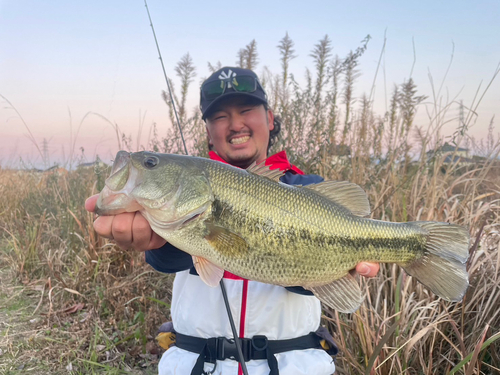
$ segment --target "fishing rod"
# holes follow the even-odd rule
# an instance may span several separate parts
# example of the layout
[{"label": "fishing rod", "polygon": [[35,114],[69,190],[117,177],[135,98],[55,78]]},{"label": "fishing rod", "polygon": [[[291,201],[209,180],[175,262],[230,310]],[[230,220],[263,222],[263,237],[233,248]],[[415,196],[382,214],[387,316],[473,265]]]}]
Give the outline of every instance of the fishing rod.
[{"label": "fishing rod", "polygon": [[186,155],[189,155],[186,144],[184,138],[182,128],[179,119],[175,103],[170,85],[166,72],[163,61],[161,53],[152,21],[149,10],[146,0],[144,0],[145,5],[152,30],[159,57],[161,65],[166,82],[170,98],[171,103],[174,111],[177,123],[180,133],[184,149]]},{"label": "fishing rod", "polygon": [[[248,375],[248,372],[242,351],[240,342],[229,304],[224,282],[222,277],[220,281],[220,286],[222,293],[231,328],[235,345],[238,353],[238,362],[239,362],[244,375]],[[182,129],[177,112],[172,92],[163,61],[153,24],[152,20],[146,0],[144,0],[145,5],[153,34],[159,57],[169,93],[170,98],[183,144],[184,148],[185,154],[189,155],[183,134]],[[212,371],[206,372],[203,369],[203,373],[209,375],[215,371],[216,363]]]}]

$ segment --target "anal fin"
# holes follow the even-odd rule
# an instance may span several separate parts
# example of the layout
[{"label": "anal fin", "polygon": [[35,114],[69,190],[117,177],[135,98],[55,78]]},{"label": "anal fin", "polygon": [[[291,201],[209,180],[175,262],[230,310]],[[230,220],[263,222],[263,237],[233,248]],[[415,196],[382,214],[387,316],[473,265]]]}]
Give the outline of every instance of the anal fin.
[{"label": "anal fin", "polygon": [[349,274],[328,284],[324,285],[306,288],[312,291],[317,298],[326,305],[340,312],[351,313],[357,310],[363,302],[364,298],[358,283],[354,277],[350,274]]},{"label": "anal fin", "polygon": [[196,270],[201,279],[209,286],[214,287],[218,285],[224,274],[224,270],[220,268],[206,259],[201,257],[193,256],[193,262]]}]

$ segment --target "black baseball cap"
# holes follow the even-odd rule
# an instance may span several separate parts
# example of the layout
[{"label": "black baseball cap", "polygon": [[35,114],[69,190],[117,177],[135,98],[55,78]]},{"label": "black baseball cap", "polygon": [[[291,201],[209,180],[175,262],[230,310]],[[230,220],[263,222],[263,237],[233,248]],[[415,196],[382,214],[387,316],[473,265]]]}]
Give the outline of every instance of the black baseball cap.
[{"label": "black baseball cap", "polygon": [[267,104],[267,96],[255,73],[251,70],[235,67],[224,67],[214,73],[202,83],[200,91],[200,107],[202,114],[202,118],[205,119],[208,112],[213,105],[230,96],[243,95],[251,97],[256,99],[264,104]]}]

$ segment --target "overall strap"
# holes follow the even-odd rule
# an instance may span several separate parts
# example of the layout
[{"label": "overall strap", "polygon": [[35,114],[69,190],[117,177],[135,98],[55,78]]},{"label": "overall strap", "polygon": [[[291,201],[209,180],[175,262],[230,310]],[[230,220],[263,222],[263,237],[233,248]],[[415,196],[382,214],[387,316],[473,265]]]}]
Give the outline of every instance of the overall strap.
[{"label": "overall strap", "polygon": [[[267,360],[270,371],[269,375],[279,375],[278,363],[275,354],[295,350],[301,350],[314,348],[318,350],[322,348],[320,341],[322,338],[313,331],[307,335],[291,339],[279,340],[270,340],[265,336],[258,335],[251,338],[238,339],[240,342],[245,362],[252,360]],[[192,371],[191,375],[204,375],[204,363],[207,362],[215,364],[217,360],[231,359],[235,360],[237,356],[236,346],[234,340],[223,337],[205,339],[181,334],[176,332],[176,346],[182,349],[199,354]]]}]

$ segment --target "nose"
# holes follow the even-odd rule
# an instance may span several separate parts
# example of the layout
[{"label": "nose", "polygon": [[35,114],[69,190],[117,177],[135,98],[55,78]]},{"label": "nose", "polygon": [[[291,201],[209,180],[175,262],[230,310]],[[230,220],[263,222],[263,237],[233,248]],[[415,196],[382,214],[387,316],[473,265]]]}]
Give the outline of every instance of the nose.
[{"label": "nose", "polygon": [[232,113],[230,119],[229,129],[234,132],[238,132],[245,128],[244,118],[238,113]]}]

